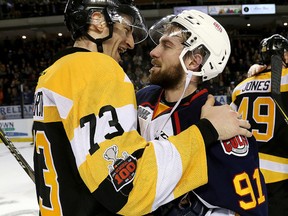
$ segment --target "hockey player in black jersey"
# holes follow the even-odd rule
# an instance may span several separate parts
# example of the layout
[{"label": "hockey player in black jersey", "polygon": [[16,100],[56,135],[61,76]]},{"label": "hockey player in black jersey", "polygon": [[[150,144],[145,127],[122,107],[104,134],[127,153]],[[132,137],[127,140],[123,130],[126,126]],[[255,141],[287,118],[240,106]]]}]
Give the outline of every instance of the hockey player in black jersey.
[{"label": "hockey player in black jersey", "polygon": [[[258,143],[260,163],[260,168],[264,176],[267,188],[269,216],[284,216],[288,215],[288,137],[287,133],[288,129],[287,120],[288,112],[288,71],[287,67],[288,61],[288,40],[279,34],[275,34],[260,41],[260,57],[262,65],[253,65],[251,69],[259,67],[263,70],[256,75],[248,78],[237,85],[233,92],[232,99],[232,104],[242,115],[244,119],[248,119],[252,127],[252,132]],[[271,59],[272,55],[277,55],[282,59],[279,63],[280,74],[277,76],[273,70]],[[272,93],[272,86],[273,75],[280,82],[274,88],[279,88],[279,100],[274,101],[274,97]],[[250,71],[253,75],[255,72]]]},{"label": "hockey player in black jersey", "polygon": [[[164,140],[169,136],[177,134],[199,120],[202,107],[208,95],[207,90],[200,87],[199,83],[217,76],[225,67],[230,54],[230,44],[228,36],[224,28],[215,20],[211,16],[195,10],[189,10],[176,15],[169,15],[153,25],[149,31],[150,38],[158,45],[150,52],[152,67],[150,71],[150,79],[151,85],[141,90],[137,94],[139,128],[142,136],[148,139]],[[254,138],[246,138],[242,136],[237,136],[228,140],[222,140],[206,149],[208,172],[208,183],[169,203],[159,208],[152,214],[163,216],[190,215],[194,216],[215,215],[267,216],[267,196],[263,176],[259,168],[258,149]],[[190,162],[197,164],[197,160]],[[175,156],[170,154],[171,159]]]}]

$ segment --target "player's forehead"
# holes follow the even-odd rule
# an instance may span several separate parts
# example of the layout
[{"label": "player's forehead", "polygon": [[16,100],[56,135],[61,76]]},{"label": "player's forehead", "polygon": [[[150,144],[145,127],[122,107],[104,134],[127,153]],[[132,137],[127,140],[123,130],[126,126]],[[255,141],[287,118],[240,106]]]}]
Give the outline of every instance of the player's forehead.
[{"label": "player's forehead", "polygon": [[160,37],[160,42],[167,42],[174,43],[176,44],[184,42],[183,41],[183,37],[182,39],[181,33],[173,32],[175,33],[170,34],[166,34],[162,35],[161,39]]},{"label": "player's forehead", "polygon": [[162,37],[161,37],[159,42],[163,42],[175,44],[182,44],[184,41],[183,29],[180,28],[180,27],[173,25],[168,25],[163,33]]},{"label": "player's forehead", "polygon": [[126,14],[121,14],[121,16],[123,19],[123,23],[130,26],[133,25],[133,17]]}]

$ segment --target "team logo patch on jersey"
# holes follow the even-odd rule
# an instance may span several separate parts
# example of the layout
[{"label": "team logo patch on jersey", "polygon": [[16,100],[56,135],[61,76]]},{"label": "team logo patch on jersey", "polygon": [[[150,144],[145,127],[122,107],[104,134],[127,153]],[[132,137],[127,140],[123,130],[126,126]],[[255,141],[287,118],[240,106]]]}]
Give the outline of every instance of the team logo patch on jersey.
[{"label": "team logo patch on jersey", "polygon": [[143,107],[139,106],[137,112],[138,117],[141,118],[145,120],[147,120],[148,116],[152,113],[151,112]]},{"label": "team logo patch on jersey", "polygon": [[106,160],[108,161],[112,161],[112,164],[108,166],[109,171],[109,175],[112,181],[112,183],[114,187],[117,192],[126,185],[133,181],[134,178],[137,165],[136,160],[133,156],[128,154],[127,152],[123,152],[122,155],[123,157],[119,158],[117,157],[118,153],[118,148],[115,144],[105,151],[104,155],[103,155]]},{"label": "team logo patch on jersey", "polygon": [[229,155],[241,156],[245,156],[248,154],[249,150],[249,143],[248,139],[244,136],[239,135],[227,140],[223,140],[222,139],[221,144],[225,153]]}]

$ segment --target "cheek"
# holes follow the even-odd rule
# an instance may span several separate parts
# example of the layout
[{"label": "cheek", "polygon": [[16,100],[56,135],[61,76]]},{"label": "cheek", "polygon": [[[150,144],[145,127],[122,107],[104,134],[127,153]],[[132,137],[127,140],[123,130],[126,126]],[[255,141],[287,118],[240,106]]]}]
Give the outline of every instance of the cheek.
[{"label": "cheek", "polygon": [[126,36],[127,37],[124,30],[116,28],[115,27],[112,38],[114,38],[119,41],[125,40]]},{"label": "cheek", "polygon": [[168,55],[162,59],[165,59],[163,60],[165,63],[165,68],[168,69],[172,67],[176,67],[174,66],[177,65],[180,63],[178,59],[178,56],[180,55],[176,55],[177,54],[173,55]]}]

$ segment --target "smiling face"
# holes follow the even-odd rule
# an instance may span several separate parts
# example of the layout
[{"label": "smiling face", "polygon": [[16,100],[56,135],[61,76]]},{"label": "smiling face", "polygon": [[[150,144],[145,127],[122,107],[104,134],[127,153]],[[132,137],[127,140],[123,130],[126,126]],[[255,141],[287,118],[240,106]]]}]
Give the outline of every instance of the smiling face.
[{"label": "smiling face", "polygon": [[133,29],[130,24],[131,24],[131,19],[129,16],[123,15],[123,22],[119,23],[118,22],[114,23],[113,28],[113,33],[112,38],[103,42],[103,47],[104,53],[110,56],[114,59],[119,63],[121,60],[121,54],[125,52],[128,49],[133,49],[135,44],[132,32],[133,34]]},{"label": "smiling face", "polygon": [[183,38],[181,32],[176,30],[172,33],[165,34],[160,38],[159,43],[150,53],[151,59],[152,57],[151,64],[154,66],[149,70],[150,74],[150,81],[152,84],[156,84],[161,86],[166,89],[171,89],[177,86],[185,78],[185,73],[180,63],[179,57],[184,47],[183,43]]}]

